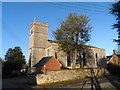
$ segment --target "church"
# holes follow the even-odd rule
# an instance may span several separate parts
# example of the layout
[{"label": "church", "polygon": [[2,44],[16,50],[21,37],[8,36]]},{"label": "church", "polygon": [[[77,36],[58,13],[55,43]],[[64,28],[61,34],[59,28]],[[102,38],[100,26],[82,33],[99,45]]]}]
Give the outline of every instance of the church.
[{"label": "church", "polygon": [[[62,51],[59,50],[58,42],[50,40],[48,40],[48,22],[44,23],[38,22],[36,20],[31,24],[30,29],[30,37],[29,54],[29,62],[30,72],[34,72],[35,71],[34,66],[35,65],[40,61],[43,57],[52,56],[55,58],[61,63],[62,67],[70,68],[72,66],[72,62],[68,61],[67,56],[67,54]],[[80,68],[81,64],[84,68],[84,66],[88,66],[95,67],[99,64],[100,64],[100,62],[104,61],[106,57],[105,50],[106,49],[103,49],[91,46],[86,46],[90,48],[90,52],[89,52],[90,54],[88,57],[87,53],[88,51],[83,51],[81,57],[83,58],[78,58],[76,62],[76,67]]]}]

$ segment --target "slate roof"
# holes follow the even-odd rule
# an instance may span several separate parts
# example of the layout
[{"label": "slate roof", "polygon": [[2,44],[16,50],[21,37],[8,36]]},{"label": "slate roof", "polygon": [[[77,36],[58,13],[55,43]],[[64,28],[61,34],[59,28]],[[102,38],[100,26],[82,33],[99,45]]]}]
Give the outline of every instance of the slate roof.
[{"label": "slate roof", "polygon": [[49,56],[47,57],[43,57],[38,63],[33,66],[35,67],[44,67],[44,65],[54,56]]}]

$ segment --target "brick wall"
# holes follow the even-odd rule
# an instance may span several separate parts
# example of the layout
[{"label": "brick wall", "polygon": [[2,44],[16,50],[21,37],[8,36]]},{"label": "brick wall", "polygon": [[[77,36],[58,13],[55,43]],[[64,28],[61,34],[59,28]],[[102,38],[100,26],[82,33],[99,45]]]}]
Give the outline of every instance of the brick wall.
[{"label": "brick wall", "polygon": [[43,68],[36,68],[36,72],[45,72],[45,67],[41,67]]},{"label": "brick wall", "polygon": [[45,67],[37,68],[36,67],[36,72],[42,72],[54,70],[60,70],[60,64],[53,56],[45,65]]},{"label": "brick wall", "polygon": [[46,66],[46,70],[60,70],[60,63],[53,57],[52,57],[49,62],[44,66]]}]

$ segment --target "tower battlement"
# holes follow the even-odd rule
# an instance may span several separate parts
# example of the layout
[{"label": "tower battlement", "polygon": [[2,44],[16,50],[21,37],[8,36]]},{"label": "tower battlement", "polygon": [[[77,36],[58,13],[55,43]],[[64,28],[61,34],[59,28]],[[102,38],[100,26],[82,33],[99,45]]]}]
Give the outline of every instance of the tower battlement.
[{"label": "tower battlement", "polygon": [[43,23],[35,21],[31,24],[30,29],[35,25],[36,25],[44,27],[48,27],[48,23]]}]

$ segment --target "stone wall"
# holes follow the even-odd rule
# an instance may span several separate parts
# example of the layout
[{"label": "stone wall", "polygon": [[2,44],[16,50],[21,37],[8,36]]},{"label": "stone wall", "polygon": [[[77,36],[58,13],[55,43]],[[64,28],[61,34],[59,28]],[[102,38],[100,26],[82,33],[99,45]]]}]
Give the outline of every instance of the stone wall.
[{"label": "stone wall", "polygon": [[95,69],[82,69],[68,70],[53,71],[47,71],[46,73],[42,74],[38,74],[29,76],[28,79],[28,83],[34,83],[35,85],[35,83],[39,85],[50,83],[62,81],[76,79],[88,77],[91,77],[91,72],[94,72],[95,75],[100,75],[105,73],[109,73],[104,69],[97,68]]},{"label": "stone wall", "polygon": [[[101,67],[106,67],[106,63],[105,59],[106,57],[106,53],[105,49],[95,48],[91,48],[92,52],[93,60],[91,61],[93,61],[91,65],[96,65],[97,67],[98,63]],[[97,53],[97,58],[96,56]]]}]

